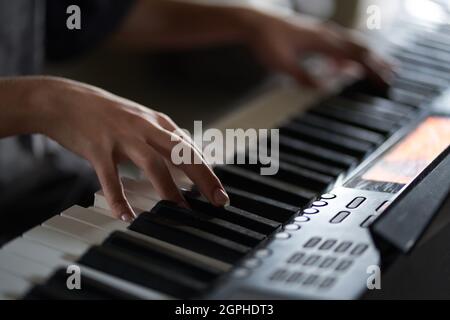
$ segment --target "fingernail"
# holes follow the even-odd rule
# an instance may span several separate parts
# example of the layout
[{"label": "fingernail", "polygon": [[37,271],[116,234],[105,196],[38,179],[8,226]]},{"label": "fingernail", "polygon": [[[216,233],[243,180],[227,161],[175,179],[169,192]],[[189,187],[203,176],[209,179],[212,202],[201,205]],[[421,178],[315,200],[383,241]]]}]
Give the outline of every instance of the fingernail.
[{"label": "fingernail", "polygon": [[230,204],[230,200],[228,196],[224,190],[220,188],[217,188],[214,194],[214,201],[217,206],[229,206]]},{"label": "fingernail", "polygon": [[133,221],[133,217],[130,214],[126,213],[127,214],[122,214],[120,217],[121,220],[125,222],[129,222]]}]

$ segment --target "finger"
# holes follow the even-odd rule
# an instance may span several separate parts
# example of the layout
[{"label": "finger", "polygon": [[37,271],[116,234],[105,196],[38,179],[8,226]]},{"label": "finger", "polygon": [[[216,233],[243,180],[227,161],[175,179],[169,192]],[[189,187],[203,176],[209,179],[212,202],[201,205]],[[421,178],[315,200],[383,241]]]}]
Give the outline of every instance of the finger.
[{"label": "finger", "polygon": [[163,158],[150,146],[144,143],[137,143],[132,146],[128,145],[126,152],[131,161],[133,161],[138,167],[142,169],[145,175],[151,182],[153,186],[162,199],[171,201],[176,203],[180,206],[188,208],[188,206],[178,187],[176,185],[171,175]]},{"label": "finger", "polygon": [[159,124],[165,129],[169,131],[178,135],[184,139],[189,143],[198,151],[200,155],[202,154],[201,150],[199,148],[192,139],[185,131],[178,127],[178,125],[168,116],[162,113],[159,113],[157,119]]},{"label": "finger", "polygon": [[[179,167],[190,179],[196,185],[199,190],[210,202],[216,206],[224,206],[229,205],[229,198],[219,179],[194,147],[183,139],[181,139],[176,135],[165,129],[155,127],[148,139],[148,143],[153,147],[169,161]],[[172,151],[174,147],[183,151],[183,156],[186,151],[190,157],[188,163],[175,164],[172,158]]]},{"label": "finger", "polygon": [[318,89],[322,87],[317,80],[300,67],[299,58],[295,52],[289,52],[291,53],[280,54],[279,60],[278,64],[280,69],[291,76],[301,85],[311,88]]},{"label": "finger", "polygon": [[99,161],[93,164],[108,203],[112,212],[115,217],[127,222],[132,221],[136,216],[126,198],[121,181],[118,174],[117,168],[113,161]]}]

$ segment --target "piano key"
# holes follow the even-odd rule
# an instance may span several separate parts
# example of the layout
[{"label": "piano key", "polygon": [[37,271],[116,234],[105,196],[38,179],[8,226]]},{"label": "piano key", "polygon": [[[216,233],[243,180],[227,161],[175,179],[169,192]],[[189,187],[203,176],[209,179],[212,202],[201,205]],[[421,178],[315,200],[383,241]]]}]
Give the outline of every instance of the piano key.
[{"label": "piano key", "polygon": [[72,206],[72,207],[62,212],[61,216],[75,219],[75,220],[95,226],[100,225],[106,230],[127,230],[129,223],[103,215],[95,214],[91,211],[79,206]]},{"label": "piano key", "polygon": [[441,62],[433,60],[428,59],[420,56],[407,53],[395,52],[392,56],[400,61],[407,61],[411,63],[413,63],[417,65],[421,65],[430,69],[443,70],[447,72],[450,72],[450,66],[448,66],[448,64]]},{"label": "piano key", "polygon": [[346,170],[355,165],[358,161],[356,158],[339,152],[331,150],[297,139],[295,139],[281,135],[279,140],[280,146],[280,151],[291,155],[305,157],[310,159],[315,160],[326,165],[329,165],[341,168]]},{"label": "piano key", "polygon": [[[159,248],[165,252],[178,255],[184,259],[194,260],[206,265],[211,268],[224,272],[228,271],[231,267],[230,265],[217,260],[171,244],[149,236],[138,233],[128,229],[123,230],[123,226],[130,224],[119,221],[111,217],[103,215],[89,209],[78,207],[77,210],[74,210],[69,217],[81,222],[108,232],[108,234],[117,231],[126,231],[131,237],[143,240],[153,247]],[[109,220],[120,222],[119,228],[116,228]],[[100,215],[100,217],[91,218],[91,216],[97,216]],[[89,220],[87,222],[83,219]]]},{"label": "piano key", "polygon": [[42,226],[51,229],[70,235],[82,241],[87,241],[91,244],[98,244],[102,242],[108,235],[108,233],[104,231],[81,222],[73,219],[61,216],[56,216],[48,220],[43,223]]},{"label": "piano key", "polygon": [[61,251],[56,250],[48,247],[42,244],[36,243],[30,240],[23,238],[18,238],[10,242],[5,245],[2,250],[27,258],[41,264],[51,267],[57,265],[68,265],[74,262],[79,256],[74,255]]},{"label": "piano key", "polygon": [[152,290],[146,289],[99,271],[91,269],[76,262],[80,255],[74,255],[64,251],[48,247],[43,244],[40,244],[24,238],[17,238],[3,247],[2,251],[4,251],[27,259],[31,261],[31,263],[38,263],[53,269],[60,268],[60,267],[67,268],[68,265],[79,265],[82,271],[82,275],[86,275],[97,280],[126,291],[145,299],[164,299],[171,298],[170,296]]},{"label": "piano key", "polygon": [[32,284],[25,280],[19,277],[6,273],[0,272],[0,300],[13,299],[19,299],[23,292],[27,291],[32,285]]},{"label": "piano key", "polygon": [[347,124],[342,123],[337,121],[316,115],[308,113],[306,113],[296,120],[302,123],[306,123],[310,125],[315,127],[329,130],[330,132],[334,132],[343,135],[368,142],[377,145],[381,144],[385,139],[381,134],[368,130]]},{"label": "piano key", "polygon": [[382,110],[387,113],[393,113],[403,117],[412,118],[416,117],[417,108],[413,107],[412,106],[394,102],[385,98],[357,93],[347,93],[345,96],[346,99],[351,100],[362,102],[363,104],[373,106],[377,109]]},{"label": "piano key", "polygon": [[247,228],[266,235],[270,234],[280,227],[282,223],[269,219],[265,218],[245,210],[230,206],[218,208],[210,204],[208,201],[201,197],[197,196],[192,192],[186,192],[184,195],[192,209],[210,216],[215,216],[220,218],[245,227]]},{"label": "piano key", "polygon": [[[132,192],[126,192],[127,198],[135,212],[138,214],[142,212],[150,210],[157,202],[159,199],[146,198]],[[110,211],[110,209],[105,197],[104,193],[101,189],[100,191],[96,192],[95,197],[95,204],[94,202],[95,207],[101,208]]]},{"label": "piano key", "polygon": [[101,246],[115,250],[121,250],[127,253],[150,263],[156,263],[162,266],[168,270],[172,270],[178,273],[187,275],[198,280],[206,282],[214,280],[223,273],[222,271],[204,264],[192,259],[187,259],[173,252],[168,252],[164,249],[152,246],[145,240],[134,237],[127,233],[119,231],[116,231],[109,236]]},{"label": "piano key", "polygon": [[152,209],[151,214],[154,218],[160,216],[161,218],[171,220],[179,224],[187,227],[191,227],[208,232],[212,233],[216,235],[247,246],[257,246],[261,241],[265,240],[266,236],[257,232],[219,218],[206,215],[205,214],[188,209],[182,208],[171,202],[167,201],[161,201]]},{"label": "piano key", "polygon": [[31,240],[55,249],[75,255],[80,255],[88,249],[89,245],[87,242],[77,239],[59,231],[47,228],[41,226],[37,226],[23,234],[23,238]]},{"label": "piano key", "polygon": [[331,99],[328,103],[331,105],[338,106],[346,109],[373,115],[393,122],[394,124],[400,121],[407,119],[410,115],[411,108],[408,106],[406,111],[401,105],[385,99],[372,97],[365,95],[359,95],[351,94],[353,95],[342,96]]},{"label": "piano key", "polygon": [[243,188],[248,190],[252,190],[257,194],[296,206],[303,206],[315,196],[315,193],[305,189],[286,183],[277,180],[268,176],[262,176],[258,173],[255,173],[238,167],[233,165],[228,165],[224,166],[218,166],[214,168],[216,175],[221,179],[222,183],[229,186]]},{"label": "piano key", "polygon": [[430,86],[424,85],[420,83],[411,81],[398,77],[392,81],[392,87],[396,88],[400,88],[405,90],[408,91],[419,93],[425,96],[430,97],[437,95],[442,91],[441,89]]},{"label": "piano key", "polygon": [[314,127],[305,123],[297,122],[292,122],[287,124],[280,129],[280,133],[286,135],[291,136],[294,138],[299,138],[324,147],[330,149],[361,158],[373,149],[373,144],[347,137],[334,132],[330,132],[323,129],[317,128]]},{"label": "piano key", "polygon": [[337,178],[343,171],[342,169],[330,165],[324,164],[314,160],[303,157],[298,155],[296,156],[288,154],[283,152],[279,152],[279,156],[280,162],[290,163],[304,168],[312,171],[320,173]]},{"label": "piano key", "polygon": [[185,298],[196,296],[206,289],[207,285],[202,282],[166,269],[157,264],[151,264],[117,249],[113,250],[109,248],[94,246],[80,258],[79,262],[92,268],[96,269],[137,284],[146,287],[163,292],[176,297]]},{"label": "piano key", "polygon": [[236,188],[230,187],[225,185],[225,188],[232,204],[237,207],[248,211],[252,210],[254,213],[269,219],[283,223],[287,221],[295,214],[299,212],[300,207],[291,205],[246,191]]},{"label": "piano key", "polygon": [[52,268],[34,261],[32,261],[24,257],[15,254],[11,252],[0,250],[0,272],[5,271],[11,274],[21,278],[31,283],[36,283],[44,281],[52,271]]},{"label": "piano key", "polygon": [[341,121],[350,124],[354,125],[386,135],[392,132],[395,128],[395,122],[391,121],[387,121],[379,117],[375,117],[372,115],[368,115],[363,112],[357,112],[351,109],[351,111],[341,107],[328,105],[322,107],[311,109],[310,112],[326,117]]},{"label": "piano key", "polygon": [[238,244],[234,242],[217,236],[213,234],[192,228],[188,228],[175,225],[165,221],[159,221],[162,219],[154,219],[150,213],[142,213],[130,226],[130,230],[153,237],[162,241],[167,242],[185,249],[196,252],[229,264],[237,261],[250,251],[249,247]]},{"label": "piano key", "polygon": [[[330,184],[334,182],[334,177],[330,176],[320,173],[305,169],[296,165],[280,161],[278,171],[273,177],[280,181],[292,184],[301,187],[310,191],[314,193],[318,193],[322,191],[327,188]],[[241,165],[237,165],[248,170],[258,173],[260,172],[261,165],[257,164],[245,164]]]}]

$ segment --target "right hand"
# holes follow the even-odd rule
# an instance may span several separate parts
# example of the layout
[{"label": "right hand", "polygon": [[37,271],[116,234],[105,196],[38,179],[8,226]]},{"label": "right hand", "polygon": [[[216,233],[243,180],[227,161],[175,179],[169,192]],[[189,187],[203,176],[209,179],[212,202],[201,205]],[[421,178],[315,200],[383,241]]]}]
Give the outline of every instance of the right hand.
[{"label": "right hand", "polygon": [[[173,146],[179,143],[185,144],[195,157],[202,159],[201,164],[183,164],[179,166],[190,179],[195,183],[202,194],[215,206],[223,206],[229,204],[229,198],[220,182],[188,137],[181,138],[173,133],[178,127],[167,115],[144,107],[136,103],[95,87],[66,79],[47,77],[36,77],[34,87],[33,103],[38,107],[37,131],[50,137],[68,149],[88,160],[95,169],[109,205],[114,215],[126,221],[130,221],[136,216],[126,198],[118,173],[117,165],[120,161],[131,160],[143,171],[163,199],[175,202],[182,206],[188,206],[168,170],[168,162],[171,162],[171,151]],[[33,81],[33,77],[27,81]]]}]

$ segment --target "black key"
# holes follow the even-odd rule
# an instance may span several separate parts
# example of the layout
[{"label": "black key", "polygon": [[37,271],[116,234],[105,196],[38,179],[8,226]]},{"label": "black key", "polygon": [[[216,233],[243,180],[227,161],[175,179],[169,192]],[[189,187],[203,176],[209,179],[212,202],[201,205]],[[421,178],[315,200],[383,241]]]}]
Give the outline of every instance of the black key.
[{"label": "black key", "polygon": [[[366,101],[360,99],[347,97],[348,98],[341,97],[337,97],[332,99],[329,104],[330,105],[338,106],[347,109],[365,113],[366,114],[370,114],[379,118],[382,118],[395,124],[400,121],[407,119],[409,115],[402,107],[398,108],[398,104],[393,103],[388,100],[380,98],[376,99],[364,100]],[[409,107],[407,107],[407,111],[411,111]]]},{"label": "black key", "polygon": [[[319,173],[291,164],[279,161],[279,170],[273,177],[280,181],[286,182],[294,185],[299,186],[310,191],[314,193],[318,193],[326,188],[334,181],[334,177],[329,176]],[[260,164],[243,164],[239,166],[257,173],[260,171]]]},{"label": "black key", "polygon": [[167,201],[160,201],[146,217],[155,220],[162,221],[163,223],[178,224],[181,228],[188,227],[211,233],[224,238],[246,246],[257,246],[261,241],[265,240],[266,236],[262,234],[216,217],[206,215],[202,213],[179,207],[174,203]]},{"label": "black key", "polygon": [[241,245],[229,240],[217,236],[207,232],[204,232],[190,228],[176,228],[176,225],[166,224],[162,224],[154,219],[147,219],[145,215],[151,215],[148,213],[143,213],[130,225],[129,229],[134,231],[181,247],[228,263],[234,263],[245,255],[250,251],[249,247]]},{"label": "black key", "polygon": [[296,206],[302,206],[309,202],[315,195],[315,193],[298,187],[291,184],[285,183],[268,176],[262,176],[258,173],[255,173],[233,165],[227,165],[225,166],[219,166],[215,167],[214,171],[224,184],[229,186],[251,190],[260,195]]},{"label": "black key", "polygon": [[366,114],[363,112],[359,112],[352,110],[348,110],[342,107],[331,105],[333,106],[326,106],[317,108],[311,110],[311,112],[347,123],[362,127],[363,128],[378,132],[385,135],[390,133],[395,129],[396,121],[389,121],[380,117],[375,117],[372,115]]},{"label": "black key", "polygon": [[404,79],[398,78],[393,81],[392,86],[392,87],[396,88],[400,88],[405,90],[408,91],[419,93],[425,96],[430,97],[436,95],[438,95],[441,91],[440,89],[432,88],[434,87],[424,85],[419,83],[406,80]]},{"label": "black key", "polygon": [[326,129],[333,132],[350,137],[368,142],[373,144],[378,145],[384,142],[385,138],[381,134],[354,126],[340,122],[316,115],[308,113],[305,113],[298,121],[320,128]]},{"label": "black key", "polygon": [[289,154],[280,151],[279,156],[280,162],[290,163],[302,167],[311,171],[313,171],[337,178],[343,171],[341,168],[336,167],[329,165],[324,164],[317,161],[300,156],[289,155]]},{"label": "black key", "polygon": [[448,64],[432,60],[426,58],[411,54],[407,53],[400,53],[398,52],[392,55],[400,61],[406,61],[432,69],[441,70],[445,70],[446,72],[450,72],[450,68]]},{"label": "black key", "polygon": [[220,218],[242,226],[249,229],[266,235],[270,234],[280,227],[281,223],[255,214],[248,211],[231,206],[229,206],[222,208],[218,208],[212,205],[206,200],[197,196],[192,193],[183,193],[186,199],[193,210],[207,214],[207,215]]},{"label": "black key", "polygon": [[399,116],[410,118],[415,118],[417,115],[417,108],[411,106],[393,102],[387,99],[379,97],[355,93],[353,93],[346,95],[347,99],[359,101],[365,104],[365,105],[369,105],[373,106],[377,109],[382,110],[387,113],[393,113]]},{"label": "black key", "polygon": [[94,246],[83,255],[78,262],[82,264],[140,285],[160,291],[179,298],[187,298],[197,296],[208,287],[205,283],[178,273],[170,271],[156,263],[148,263],[138,258],[120,251],[102,247]]},{"label": "black key", "polygon": [[290,219],[294,214],[299,213],[300,207],[291,205],[255,194],[250,192],[231,187],[225,185],[225,188],[232,204],[237,207],[245,210],[254,212],[256,214],[275,221],[284,223]]},{"label": "black key", "polygon": [[399,88],[395,88],[391,87],[389,90],[389,98],[393,101],[397,102],[416,107],[422,107],[423,104],[428,100],[426,96]]},{"label": "black key", "polygon": [[183,274],[204,282],[212,281],[222,274],[222,271],[194,260],[185,259],[185,257],[158,247],[153,246],[148,242],[142,239],[135,237],[128,233],[117,231],[109,236],[102,244],[103,247],[124,252],[149,263],[155,263],[163,267],[172,272]]},{"label": "black key", "polygon": [[291,136],[294,138],[299,138],[324,147],[330,149],[361,158],[371,150],[373,149],[373,144],[351,138],[332,132],[328,132],[323,129],[316,128],[307,124],[298,122],[292,122],[280,128],[280,133],[286,135]]},{"label": "black key", "polygon": [[284,136],[280,134],[280,151],[296,156],[300,156],[316,160],[326,165],[329,165],[341,168],[347,170],[358,162],[356,158],[339,152],[323,148],[310,143]]}]

